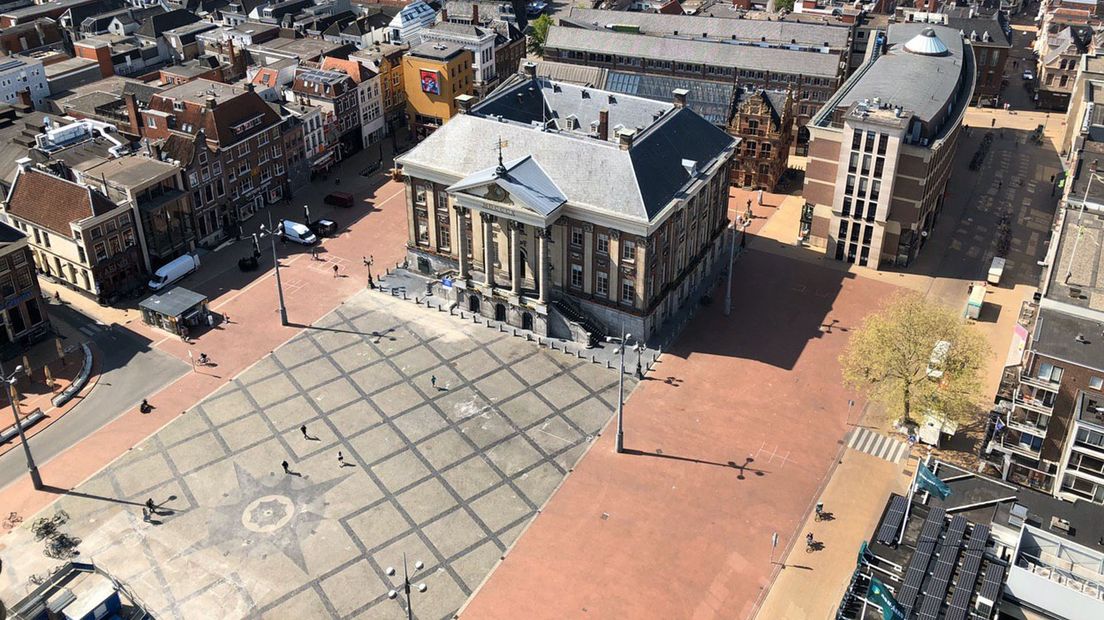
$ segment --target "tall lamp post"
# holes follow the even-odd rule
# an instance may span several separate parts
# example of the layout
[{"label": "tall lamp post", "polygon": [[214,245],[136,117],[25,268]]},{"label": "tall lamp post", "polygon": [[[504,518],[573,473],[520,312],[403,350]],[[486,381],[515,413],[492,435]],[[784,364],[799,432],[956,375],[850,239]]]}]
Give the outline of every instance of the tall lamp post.
[{"label": "tall lamp post", "polygon": [[10,375],[3,377],[6,386],[6,390],[12,407],[15,420],[15,424],[26,458],[28,471],[35,491],[43,489],[43,483],[25,435],[19,409],[18,400],[15,394],[15,384],[18,376],[23,370],[23,366],[19,364]]},{"label": "tall lamp post", "polygon": [[[607,342],[614,342],[618,344],[618,351],[620,356],[618,389],[619,387],[616,426],[617,424],[615,451],[620,454],[624,451],[623,415],[624,391],[625,350],[629,341],[632,340],[632,335],[623,332],[621,338],[607,337]],[[639,343],[633,343],[632,349],[640,356],[641,347]]]},{"label": "tall lamp post", "polygon": [[280,269],[275,242],[277,232],[272,229],[271,218],[269,214],[269,224],[267,228],[263,223],[260,227],[261,233],[261,237],[268,235],[270,239],[275,267],[275,272],[281,322],[283,326],[288,326],[288,318],[284,298],[280,273]]},{"label": "tall lamp post", "polygon": [[[406,600],[406,608],[408,620],[413,620],[411,595],[412,585],[409,578],[409,573],[407,563],[406,555],[404,552],[403,557],[403,590]],[[412,587],[423,594],[427,589],[426,583],[420,583]],[[394,600],[398,595],[397,589],[391,589],[387,594],[388,598]],[[387,567],[385,572],[390,577],[396,575],[396,569],[392,567]],[[416,571],[420,570],[424,568],[424,563],[420,561],[415,561],[414,566]]]}]

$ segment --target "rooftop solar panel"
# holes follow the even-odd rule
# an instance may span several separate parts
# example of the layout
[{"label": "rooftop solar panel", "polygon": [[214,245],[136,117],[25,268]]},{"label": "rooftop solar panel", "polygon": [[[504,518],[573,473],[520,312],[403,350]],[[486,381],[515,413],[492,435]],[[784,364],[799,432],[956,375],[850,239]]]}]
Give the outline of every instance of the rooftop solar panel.
[{"label": "rooftop solar panel", "polygon": [[902,523],[907,504],[907,500],[904,496],[895,495],[892,500],[876,536],[876,541],[883,544],[890,545],[895,544],[897,539],[898,533]]},{"label": "rooftop solar panel", "polygon": [[991,563],[985,573],[983,583],[979,591],[979,597],[994,601],[999,600],[1000,590],[1002,586],[1005,569],[1004,565]]},{"label": "rooftop solar panel", "polygon": [[919,615],[919,620],[937,620],[944,601],[945,596],[957,563],[967,522],[965,518],[959,515],[953,518],[939,551],[939,558],[933,571],[933,575],[925,590]]},{"label": "rooftop solar panel", "polygon": [[955,590],[945,618],[949,620],[966,620],[971,599],[977,585],[977,578],[989,532],[988,526],[980,525],[975,525],[965,547],[963,558],[963,564],[958,578],[955,584]]},{"label": "rooftop solar panel", "polygon": [[916,544],[916,550],[913,554],[906,571],[905,580],[897,598],[904,609],[906,617],[910,615],[915,604],[916,599],[927,573],[928,567],[943,527],[944,509],[940,507],[934,507],[929,513],[922,527],[921,532]]}]

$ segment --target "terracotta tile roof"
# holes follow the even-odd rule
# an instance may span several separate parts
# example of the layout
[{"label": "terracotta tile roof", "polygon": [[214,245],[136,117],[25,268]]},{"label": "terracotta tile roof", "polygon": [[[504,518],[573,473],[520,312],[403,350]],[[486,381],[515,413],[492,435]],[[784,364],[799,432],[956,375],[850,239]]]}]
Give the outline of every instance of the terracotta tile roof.
[{"label": "terracotta tile roof", "polygon": [[34,169],[19,173],[13,186],[7,211],[14,216],[34,223],[66,237],[72,237],[70,223],[75,221],[109,212],[118,206],[96,190]]},{"label": "terracotta tile roof", "polygon": [[355,83],[360,84],[365,80],[373,78],[373,73],[360,63],[353,60],[345,60],[328,56],[323,58],[321,69],[325,70],[338,71],[345,73],[351,77]]}]

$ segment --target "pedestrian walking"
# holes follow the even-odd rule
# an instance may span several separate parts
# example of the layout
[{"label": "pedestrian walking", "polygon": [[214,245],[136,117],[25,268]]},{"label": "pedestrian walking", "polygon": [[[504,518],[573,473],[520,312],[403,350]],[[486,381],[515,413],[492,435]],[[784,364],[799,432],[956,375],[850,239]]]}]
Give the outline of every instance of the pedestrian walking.
[{"label": "pedestrian walking", "polygon": [[228,324],[231,322],[228,314],[227,313],[223,313],[223,318],[224,322]]},{"label": "pedestrian walking", "polygon": [[333,277],[337,279],[339,271],[339,266],[336,264],[334,264],[332,270],[333,268]]},{"label": "pedestrian walking", "polygon": [[308,438],[308,434],[306,425],[301,425],[300,430],[304,438]]},{"label": "pedestrian walking", "polygon": [[343,455],[341,451],[338,452],[338,456],[339,466],[344,468],[345,464]]},{"label": "pedestrian walking", "polygon": [[437,387],[437,378],[435,375],[431,375],[431,385],[435,390]]},{"label": "pedestrian walking", "polygon": [[152,498],[148,498],[145,503],[145,507],[148,509],[151,514],[155,512],[155,505]]},{"label": "pedestrian walking", "polygon": [[150,521],[150,517],[149,513],[145,507],[144,508],[143,506],[142,511],[143,522],[149,523]]},{"label": "pedestrian walking", "polygon": [[285,460],[281,463],[284,473],[286,474],[290,473],[289,467],[289,463]]},{"label": "pedestrian walking", "polygon": [[317,246],[315,246],[311,248],[311,252],[312,260],[318,260],[318,250]]}]

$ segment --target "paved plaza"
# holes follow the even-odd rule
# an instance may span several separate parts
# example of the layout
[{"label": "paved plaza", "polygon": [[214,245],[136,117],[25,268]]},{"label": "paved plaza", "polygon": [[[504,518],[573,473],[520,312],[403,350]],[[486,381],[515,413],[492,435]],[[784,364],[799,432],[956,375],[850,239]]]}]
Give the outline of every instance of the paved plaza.
[{"label": "paved plaza", "polygon": [[[403,607],[385,596],[398,583],[384,574],[387,566],[401,565],[404,554],[427,565],[418,577],[430,590],[414,599],[417,618],[448,618],[464,603],[562,481],[612,415],[617,396],[617,372],[474,324],[368,291],[354,297],[70,493],[52,507],[69,513],[68,532],[81,538],[80,554],[126,583],[138,599],[163,618],[404,618]],[[54,567],[31,537],[28,521],[6,539],[0,594],[8,601],[24,593],[28,579]],[[151,524],[143,522],[142,506],[148,497],[160,506]]]}]

